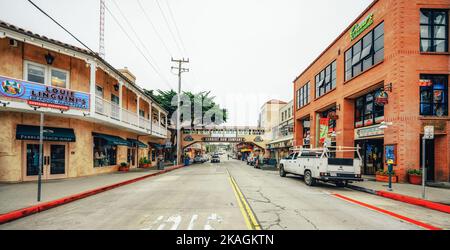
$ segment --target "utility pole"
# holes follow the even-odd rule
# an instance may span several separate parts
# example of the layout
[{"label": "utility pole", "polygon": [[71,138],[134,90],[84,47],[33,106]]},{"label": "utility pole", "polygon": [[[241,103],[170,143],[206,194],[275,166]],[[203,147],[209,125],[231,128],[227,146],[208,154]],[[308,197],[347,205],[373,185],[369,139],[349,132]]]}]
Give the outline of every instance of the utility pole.
[{"label": "utility pole", "polygon": [[189,63],[189,58],[187,59],[183,58],[183,59],[176,60],[172,58],[171,61],[178,64],[178,67],[172,67],[172,71],[174,69],[178,70],[178,83],[177,104],[177,124],[176,122],[177,130],[177,154],[176,152],[177,160],[177,165],[180,165],[181,157],[181,137],[180,139],[181,133],[181,112],[180,114],[181,109],[180,105],[181,99],[180,94],[181,96],[181,77],[182,73],[189,72],[189,68],[184,68],[182,67],[184,63]]},{"label": "utility pole", "polygon": [[99,54],[101,58],[105,58],[105,16],[105,0],[100,0],[100,21],[99,30]]}]

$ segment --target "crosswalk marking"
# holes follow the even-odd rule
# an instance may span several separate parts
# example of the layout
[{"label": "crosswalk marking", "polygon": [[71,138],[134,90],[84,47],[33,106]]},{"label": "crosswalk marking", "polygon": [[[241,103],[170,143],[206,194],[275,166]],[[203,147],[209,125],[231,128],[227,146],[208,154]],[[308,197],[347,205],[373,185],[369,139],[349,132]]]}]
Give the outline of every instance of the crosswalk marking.
[{"label": "crosswalk marking", "polygon": [[[223,223],[223,218],[216,213],[212,213],[205,217],[203,226],[198,214],[194,214],[191,216],[185,216],[184,218],[179,214],[170,215],[166,216],[160,216],[149,225],[142,228],[142,230],[184,230],[184,228],[179,228],[183,221],[189,221],[189,224],[187,226],[187,230],[192,230],[195,228],[202,228],[205,230],[215,230],[216,225]],[[145,221],[151,221],[147,214]]]}]

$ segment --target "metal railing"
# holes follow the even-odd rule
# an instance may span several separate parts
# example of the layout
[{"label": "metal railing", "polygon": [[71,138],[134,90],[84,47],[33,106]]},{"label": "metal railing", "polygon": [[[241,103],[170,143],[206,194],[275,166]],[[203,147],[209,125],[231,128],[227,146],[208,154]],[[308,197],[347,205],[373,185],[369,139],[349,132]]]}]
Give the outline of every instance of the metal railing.
[{"label": "metal railing", "polygon": [[96,113],[127,124],[144,129],[148,131],[152,131],[155,134],[161,136],[167,136],[167,130],[165,127],[161,126],[157,123],[152,124],[150,120],[143,118],[145,117],[140,117],[135,113],[128,110],[122,108],[118,105],[109,101],[105,100],[102,98],[97,96],[95,102],[96,102],[95,111]]}]

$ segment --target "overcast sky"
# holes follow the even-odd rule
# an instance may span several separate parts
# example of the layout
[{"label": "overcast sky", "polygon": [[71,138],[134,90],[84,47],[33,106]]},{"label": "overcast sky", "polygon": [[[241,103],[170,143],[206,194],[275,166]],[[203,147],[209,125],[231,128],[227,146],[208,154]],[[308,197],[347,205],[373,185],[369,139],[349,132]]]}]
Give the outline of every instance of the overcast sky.
[{"label": "overcast sky", "polygon": [[[192,72],[184,74],[183,89],[194,91],[211,90],[217,101],[230,111],[229,125],[256,125],[261,104],[270,99],[280,99],[289,102],[293,97],[293,81],[373,0],[175,0],[106,0],[106,5],[127,32],[134,42],[159,72],[154,70],[118,26],[110,13],[106,12],[105,37],[106,59],[117,68],[127,67],[137,76],[139,85],[147,89],[166,89],[177,86],[177,78],[170,71],[172,57],[189,57],[191,62],[188,66]],[[99,44],[99,0],[35,0],[33,1],[60,22],[93,50],[98,52]],[[79,46],[78,43],[25,0],[0,0],[0,19],[40,34]],[[152,27],[149,20],[155,25],[157,33]],[[144,13],[140,7],[139,1],[143,7]],[[133,30],[138,34],[138,39]]]}]

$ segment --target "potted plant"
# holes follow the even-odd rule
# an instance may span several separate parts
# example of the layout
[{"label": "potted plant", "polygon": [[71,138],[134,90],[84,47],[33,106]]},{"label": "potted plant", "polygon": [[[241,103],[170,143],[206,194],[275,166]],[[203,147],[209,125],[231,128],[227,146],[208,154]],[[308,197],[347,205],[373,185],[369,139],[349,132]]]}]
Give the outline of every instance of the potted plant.
[{"label": "potted plant", "polygon": [[121,164],[120,162],[119,171],[124,172],[128,172],[130,167],[129,168],[129,164],[126,162],[122,162]]},{"label": "potted plant", "polygon": [[[376,172],[376,181],[381,182],[389,182],[389,173],[388,171],[380,170]],[[395,171],[393,171],[392,174],[392,183],[396,183],[398,182],[398,178],[395,174]]]},{"label": "potted plant", "polygon": [[409,169],[408,171],[408,175],[409,183],[412,184],[417,185],[421,185],[422,183],[422,170],[418,169]]}]

